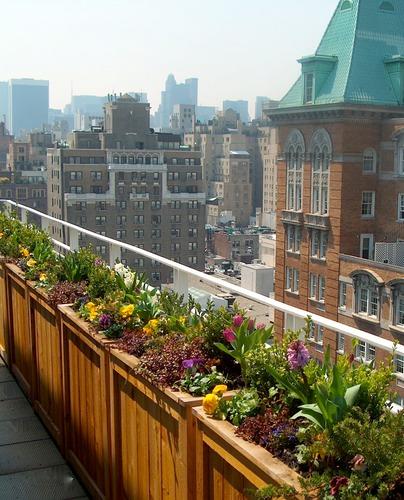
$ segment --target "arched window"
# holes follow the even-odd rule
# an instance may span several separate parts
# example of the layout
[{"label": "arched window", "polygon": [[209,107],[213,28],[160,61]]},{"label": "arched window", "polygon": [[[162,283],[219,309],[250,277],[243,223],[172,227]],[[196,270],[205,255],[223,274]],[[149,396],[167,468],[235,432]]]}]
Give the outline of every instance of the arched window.
[{"label": "arched window", "polygon": [[380,5],[379,9],[382,11],[389,12],[394,12],[395,10],[395,9],[392,3],[388,1],[383,1]]},{"label": "arched window", "polygon": [[151,158],[150,156],[146,156],[145,159],[145,163],[148,165],[152,164],[151,163]]},{"label": "arched window", "polygon": [[303,136],[299,130],[295,130],[290,133],[285,145],[285,150],[287,174],[287,209],[299,211],[302,210],[303,173],[303,163],[305,152],[305,145]]},{"label": "arched window", "polygon": [[133,157],[132,155],[128,157],[128,163],[130,164],[134,164],[134,155]]},{"label": "arched window", "polygon": [[404,328],[404,280],[398,280],[390,283],[390,287],[392,292],[392,321],[393,325],[395,325],[399,327]]},{"label": "arched window", "polygon": [[352,7],[352,1],[350,0],[347,0],[343,1],[341,6],[340,9],[342,11],[346,10],[350,10]]},{"label": "arched window", "polygon": [[320,129],[315,132],[312,139],[310,149],[312,156],[312,192],[311,207],[312,213],[324,215],[328,214],[329,204],[329,172],[331,153],[332,150],[330,137],[328,133],[325,129]]},{"label": "arched window", "polygon": [[138,156],[136,159],[136,163],[141,164],[143,164],[143,156]]},{"label": "arched window", "polygon": [[153,156],[152,159],[152,163],[153,165],[157,165],[158,163],[158,158],[157,156]]},{"label": "arched window", "polygon": [[371,148],[368,148],[364,151],[363,156],[363,172],[370,173],[374,173],[376,170],[376,154],[375,150]]},{"label": "arched window", "polygon": [[113,163],[115,164],[119,164],[119,157],[118,155],[114,155],[113,158]]},{"label": "arched window", "polygon": [[377,280],[372,274],[364,272],[357,272],[352,275],[355,293],[355,312],[359,315],[373,319],[379,320],[381,290],[383,283]]},{"label": "arched window", "polygon": [[122,155],[121,158],[121,159],[120,163],[123,164],[127,164],[127,157],[126,155]]}]

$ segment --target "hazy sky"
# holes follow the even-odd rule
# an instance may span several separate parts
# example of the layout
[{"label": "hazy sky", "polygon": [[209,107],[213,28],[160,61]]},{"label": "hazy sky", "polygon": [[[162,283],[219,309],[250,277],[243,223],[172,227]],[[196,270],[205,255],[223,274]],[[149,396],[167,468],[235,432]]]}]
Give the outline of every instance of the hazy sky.
[{"label": "hazy sky", "polygon": [[70,100],[70,93],[104,95],[109,92],[146,91],[152,104],[152,112],[157,108],[167,75],[172,71],[178,82],[190,77],[199,77],[199,104],[220,106],[223,99],[249,99],[251,112],[256,95],[280,98],[294,81],[299,72],[298,57],[313,53],[338,1],[336,0],[73,0],[14,0],[2,2],[0,22],[2,41],[0,60],[0,80],[24,77],[50,79],[50,107],[62,107]]}]

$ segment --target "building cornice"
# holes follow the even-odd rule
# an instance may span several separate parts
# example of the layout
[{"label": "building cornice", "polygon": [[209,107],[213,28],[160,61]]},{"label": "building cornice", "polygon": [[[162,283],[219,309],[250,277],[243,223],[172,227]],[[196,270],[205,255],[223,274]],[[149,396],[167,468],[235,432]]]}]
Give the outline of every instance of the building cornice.
[{"label": "building cornice", "polygon": [[339,121],[376,121],[404,118],[404,106],[397,106],[393,107],[385,106],[379,106],[359,105],[347,103],[342,103],[338,104],[331,104],[304,106],[289,108],[276,108],[265,111],[266,115],[271,119],[274,125],[280,125],[283,123],[290,123],[316,121],[332,122]]}]

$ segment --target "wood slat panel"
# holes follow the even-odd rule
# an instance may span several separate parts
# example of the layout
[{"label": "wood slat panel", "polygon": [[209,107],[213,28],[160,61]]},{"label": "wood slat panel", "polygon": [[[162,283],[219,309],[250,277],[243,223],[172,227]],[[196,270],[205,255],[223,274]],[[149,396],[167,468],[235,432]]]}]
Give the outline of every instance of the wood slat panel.
[{"label": "wood slat panel", "polygon": [[47,304],[43,299],[42,294],[29,285],[29,303],[31,330],[35,345],[36,381],[36,387],[34,404],[35,408],[60,448],[63,449],[64,439],[64,408],[63,385],[63,367],[62,344],[60,329],[60,319],[58,311]]},{"label": "wood slat panel", "polygon": [[22,389],[29,399],[33,400],[34,391],[35,369],[35,345],[32,338],[30,329],[29,314],[28,293],[27,282],[21,277],[21,272],[17,266],[8,263],[6,272],[8,300],[8,315],[11,363],[11,370],[18,380]]},{"label": "wood slat panel", "polygon": [[0,262],[0,353],[4,359],[8,362],[8,353],[9,349],[8,344],[8,324],[7,305],[6,274],[4,262]]}]

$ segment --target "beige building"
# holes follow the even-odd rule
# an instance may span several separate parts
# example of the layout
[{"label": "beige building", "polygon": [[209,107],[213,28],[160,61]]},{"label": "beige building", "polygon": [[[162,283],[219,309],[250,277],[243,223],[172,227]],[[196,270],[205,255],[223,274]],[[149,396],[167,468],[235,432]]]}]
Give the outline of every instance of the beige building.
[{"label": "beige building", "polygon": [[170,116],[170,126],[171,132],[180,134],[189,133],[193,131],[195,124],[195,105],[181,104],[175,104],[173,108],[173,112]]},{"label": "beige building", "polygon": [[263,191],[262,198],[262,211],[258,225],[265,226],[276,229],[276,214],[277,192],[277,129],[269,125],[258,127],[258,148],[260,161],[262,164],[263,178],[262,187]]},{"label": "beige building", "polygon": [[[179,138],[172,134],[154,134],[144,125],[149,116],[141,111],[142,119],[135,115],[134,103],[123,96],[133,114],[128,116],[124,101],[118,103],[124,117],[132,116],[139,125],[127,124],[131,134],[123,133],[118,115],[108,119],[108,132],[76,132],[70,140],[73,147],[48,149],[48,175],[49,195],[48,212],[55,217],[64,219],[103,235],[131,244],[200,270],[204,270],[204,255],[205,195],[201,173],[200,153],[181,147]],[[172,281],[171,271],[157,263],[123,251],[120,259],[140,272],[146,272],[154,286]],[[96,252],[109,259],[109,248],[102,243],[82,238],[80,244],[94,243]],[[106,117],[112,109],[116,113],[116,102],[106,104]],[[141,142],[149,147],[130,147],[133,142]],[[60,228],[54,226],[51,231],[63,238]],[[117,122],[118,132],[113,127]],[[105,143],[111,147],[102,148]]]}]

